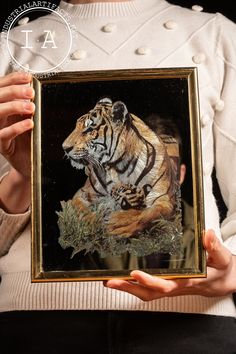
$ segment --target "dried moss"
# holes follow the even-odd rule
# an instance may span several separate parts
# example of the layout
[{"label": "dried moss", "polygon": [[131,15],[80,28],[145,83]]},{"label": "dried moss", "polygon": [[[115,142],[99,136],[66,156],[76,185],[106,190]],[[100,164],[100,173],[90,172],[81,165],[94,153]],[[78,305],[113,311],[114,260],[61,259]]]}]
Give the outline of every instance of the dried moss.
[{"label": "dried moss", "polygon": [[[69,247],[73,248],[71,258],[77,253],[83,251],[91,253],[97,251],[101,257],[112,256],[118,256],[128,251],[132,255],[141,257],[146,256],[155,252],[161,253],[178,254],[181,252],[182,229],[181,224],[181,213],[177,211],[175,220],[169,220],[161,219],[154,221],[151,227],[139,233],[134,237],[127,238],[109,235],[106,230],[105,223],[107,216],[111,211],[111,205],[105,197],[99,204],[93,206],[92,211],[95,211],[96,218],[94,223],[87,222],[83,214],[78,215],[70,200],[66,202],[61,202],[62,210],[58,212],[58,225],[60,232],[59,243],[64,250]],[[181,208],[178,205],[177,209]]]}]

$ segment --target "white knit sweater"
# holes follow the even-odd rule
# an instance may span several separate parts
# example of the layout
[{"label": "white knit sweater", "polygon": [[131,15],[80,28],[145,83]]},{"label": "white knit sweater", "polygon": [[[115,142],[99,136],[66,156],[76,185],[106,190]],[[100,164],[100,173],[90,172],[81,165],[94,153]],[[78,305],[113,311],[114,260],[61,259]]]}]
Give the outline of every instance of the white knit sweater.
[{"label": "white knit sweater", "polygon": [[[126,2],[102,3],[73,5],[62,2],[60,6],[71,16],[71,24],[76,26],[77,35],[72,51],[80,49],[80,59],[68,61],[66,70],[70,71],[133,68],[176,67],[188,67],[197,66],[199,70],[200,102],[202,129],[206,229],[213,228],[232,252],[236,254],[236,124],[234,124],[236,113],[236,26],[220,14],[215,15],[198,12],[171,5],[163,0],[135,0]],[[100,309],[170,311],[228,316],[235,316],[235,309],[231,296],[215,298],[207,298],[199,296],[184,296],[144,302],[128,294],[103,287],[102,282],[82,282],[39,284],[30,284],[30,227],[28,226],[10,247],[18,231],[27,220],[27,215],[8,215],[0,210],[0,248],[10,248],[9,253],[0,259],[0,272],[2,279],[0,290],[0,311],[19,310],[74,309]],[[47,68],[49,64],[57,64],[57,58],[52,49],[40,56],[36,55],[39,48],[21,51],[22,37],[15,32],[12,48],[19,61],[32,67],[38,66]],[[223,196],[229,210],[220,230],[218,212],[212,191],[211,171],[215,162],[217,176]],[[59,24],[49,15],[30,24],[34,29],[31,39],[36,43],[46,25],[52,22],[56,34]],[[6,58],[0,65],[1,75],[11,70]],[[65,39],[60,35],[60,45],[61,51],[66,46]],[[0,175],[5,172],[4,162],[0,162]],[[104,30],[106,24],[110,24],[111,32]]]}]

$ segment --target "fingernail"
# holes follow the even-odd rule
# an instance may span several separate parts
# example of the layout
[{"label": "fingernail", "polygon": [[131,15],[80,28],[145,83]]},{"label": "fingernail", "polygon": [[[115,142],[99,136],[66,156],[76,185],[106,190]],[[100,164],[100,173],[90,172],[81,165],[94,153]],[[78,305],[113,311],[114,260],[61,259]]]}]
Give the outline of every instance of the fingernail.
[{"label": "fingernail", "polygon": [[22,120],[22,124],[26,127],[29,128],[27,127],[33,128],[34,124],[32,120],[31,119],[27,119],[23,121]]},{"label": "fingernail", "polygon": [[34,97],[34,92],[33,88],[29,87],[25,87],[23,90],[23,93],[25,97],[32,98]]},{"label": "fingernail", "polygon": [[34,111],[35,107],[34,103],[32,102],[24,102],[23,105],[24,110],[27,111],[31,112]]},{"label": "fingernail", "polygon": [[22,72],[21,75],[24,80],[27,80],[31,79],[31,74],[27,72]]},{"label": "fingernail", "polygon": [[213,241],[212,239],[210,243],[211,244],[211,248],[212,250],[216,250],[218,246],[218,240],[216,237]]}]

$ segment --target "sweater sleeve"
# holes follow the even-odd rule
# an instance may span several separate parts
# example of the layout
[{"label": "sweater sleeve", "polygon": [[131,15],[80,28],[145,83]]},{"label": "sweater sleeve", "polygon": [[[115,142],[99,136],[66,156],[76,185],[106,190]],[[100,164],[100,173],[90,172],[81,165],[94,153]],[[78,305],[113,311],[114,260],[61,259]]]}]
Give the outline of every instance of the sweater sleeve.
[{"label": "sweater sleeve", "polygon": [[227,215],[221,226],[222,237],[226,246],[230,249],[233,254],[236,254],[236,25],[222,15],[218,15],[219,26],[220,30],[220,36],[218,42],[217,55],[216,59],[218,64],[218,73],[223,73],[219,77],[219,81],[221,96],[221,109],[216,110],[213,129],[214,129],[215,145],[215,159],[216,173],[222,195],[228,210]]},{"label": "sweater sleeve", "polygon": [[[29,221],[30,217],[30,210],[22,214],[7,214],[4,210],[0,209],[0,257],[6,254],[12,244],[19,236]],[[0,176],[4,177],[5,174],[8,173],[9,165],[5,159],[0,154]]]},{"label": "sweater sleeve", "polygon": [[20,235],[29,221],[30,217],[30,211],[27,211],[27,212],[23,214],[19,214],[15,215],[9,214],[0,209],[0,257],[3,256],[8,253],[9,250],[11,246],[14,242]]}]

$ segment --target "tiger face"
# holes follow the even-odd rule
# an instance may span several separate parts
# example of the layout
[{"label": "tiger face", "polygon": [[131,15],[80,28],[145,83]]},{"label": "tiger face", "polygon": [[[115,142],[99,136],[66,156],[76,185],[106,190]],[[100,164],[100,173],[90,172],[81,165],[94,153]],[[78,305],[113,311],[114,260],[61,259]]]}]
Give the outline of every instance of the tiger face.
[{"label": "tiger face", "polygon": [[124,125],[129,117],[128,111],[124,103],[119,101],[114,103],[108,98],[105,98],[98,101],[94,108],[86,114],[80,117],[77,121],[75,128],[69,136],[65,140],[62,145],[66,155],[70,159],[72,166],[78,169],[83,169],[86,165],[91,164],[95,167],[99,167],[110,160],[117,143],[116,137],[121,132]]}]

